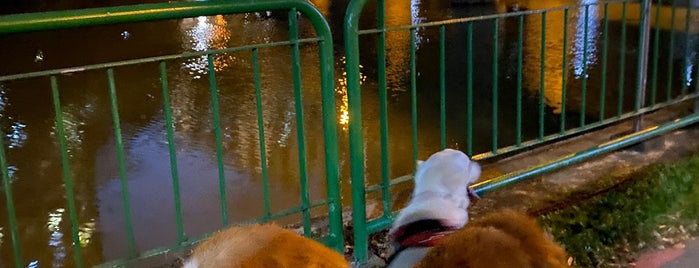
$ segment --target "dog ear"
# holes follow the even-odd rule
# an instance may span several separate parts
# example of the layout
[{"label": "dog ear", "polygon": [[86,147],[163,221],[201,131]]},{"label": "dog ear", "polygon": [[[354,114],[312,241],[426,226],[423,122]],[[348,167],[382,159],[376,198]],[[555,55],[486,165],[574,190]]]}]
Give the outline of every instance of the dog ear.
[{"label": "dog ear", "polygon": [[473,161],[471,161],[469,167],[469,180],[472,180],[473,182],[477,181],[481,174],[481,168],[479,164]]}]

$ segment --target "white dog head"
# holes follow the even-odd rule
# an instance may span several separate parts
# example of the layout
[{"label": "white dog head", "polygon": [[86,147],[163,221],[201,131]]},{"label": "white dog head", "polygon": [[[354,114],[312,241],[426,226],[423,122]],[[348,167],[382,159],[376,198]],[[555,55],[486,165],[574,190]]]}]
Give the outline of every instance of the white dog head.
[{"label": "white dog head", "polygon": [[473,183],[479,178],[481,171],[480,165],[470,160],[462,151],[446,149],[431,155],[425,162],[419,162],[414,178],[415,186],[411,200],[406,208],[399,213],[389,233],[393,235],[397,228],[406,224],[420,220],[431,219],[441,221],[444,225],[455,228],[461,228],[468,220],[467,208],[470,203],[468,186]]}]

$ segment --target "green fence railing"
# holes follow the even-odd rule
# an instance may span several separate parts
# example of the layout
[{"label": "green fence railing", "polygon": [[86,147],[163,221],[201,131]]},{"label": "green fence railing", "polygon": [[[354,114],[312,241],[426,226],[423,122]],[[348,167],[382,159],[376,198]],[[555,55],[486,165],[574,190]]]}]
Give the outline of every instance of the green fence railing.
[{"label": "green fence railing", "polygon": [[[351,0],[347,10],[344,27],[349,113],[349,127],[355,258],[359,263],[367,260],[368,235],[391,226],[394,214],[395,189],[412,178],[395,173],[394,163],[408,159],[392,147],[411,148],[411,162],[445,147],[460,148],[475,159],[480,160],[520,151],[630,119],[635,121],[633,134],[537,167],[501,176],[475,185],[476,191],[480,194],[639,142],[655,135],[697,122],[696,114],[659,126],[642,129],[642,115],[694,99],[698,96],[696,42],[699,10],[689,2],[682,8],[674,0],[669,7],[658,1],[651,7],[651,1],[592,1],[569,5],[527,2],[525,11],[505,12],[498,14],[429,21],[420,14],[411,14],[411,20],[399,20],[394,12],[387,12],[387,8],[395,4],[387,1]],[[410,119],[391,122],[387,102],[396,100],[386,91],[411,99],[403,110],[412,114]],[[368,119],[361,117],[367,103],[377,102],[361,95],[378,90],[379,114]],[[378,117],[380,121],[380,148],[369,148],[366,141],[373,139],[365,126]],[[369,194],[383,204],[380,212],[368,215],[366,206]],[[387,66],[399,64],[398,58],[408,59],[404,72],[392,72]],[[366,164],[370,158],[380,162],[381,172],[372,172]],[[404,83],[387,85],[386,78],[405,75]],[[664,99],[657,99],[661,78],[667,80]],[[376,80],[376,86],[359,81],[364,74]],[[386,134],[393,128],[409,129],[409,133]],[[376,11],[376,21],[361,18],[375,18],[363,13],[365,9]],[[650,87],[646,88],[646,77],[650,77]],[[684,45],[678,50],[675,39]],[[667,68],[659,69],[658,64],[666,64]],[[680,74],[672,71],[679,66]],[[431,133],[422,138],[421,132]],[[653,68],[645,68],[651,61]]]},{"label": "green fence railing", "polygon": [[[53,129],[64,182],[55,185],[65,189],[64,200],[68,209],[58,209],[49,220],[54,229],[70,226],[68,248],[62,247],[60,236],[45,248],[60,247],[62,257],[44,253],[46,249],[37,249],[37,242],[25,237],[30,233],[40,229],[24,224],[31,213],[27,208],[39,194],[17,194],[14,190],[35,187],[27,185],[32,180],[44,181],[48,178],[18,178],[23,170],[13,171],[7,161],[13,159],[5,139],[0,139],[0,167],[2,171],[4,201],[7,212],[1,217],[0,227],[12,244],[2,243],[2,265],[18,267],[51,265],[80,267],[96,265],[106,261],[105,266],[121,266],[189,247],[203,237],[189,235],[197,226],[188,225],[185,215],[193,212],[181,195],[188,190],[182,186],[184,179],[191,180],[207,171],[195,170],[186,175],[182,173],[183,160],[180,155],[190,140],[181,137],[181,106],[173,107],[173,102],[183,102],[171,96],[182,81],[173,81],[173,74],[179,72],[176,66],[193,59],[202,59],[208,85],[209,107],[202,107],[202,111],[209,114],[201,133],[213,132],[215,152],[209,152],[217,170],[217,182],[218,215],[210,220],[220,217],[219,229],[233,223],[229,215],[242,205],[231,201],[229,189],[247,184],[233,181],[230,165],[232,161],[226,150],[226,136],[243,135],[235,131],[238,121],[231,122],[231,107],[222,105],[233,89],[221,78],[232,79],[231,72],[219,69],[218,58],[235,53],[236,57],[249,60],[240,63],[250,70],[251,76],[244,83],[254,90],[251,109],[255,123],[249,129],[254,140],[259,138],[259,148],[250,151],[259,150],[259,162],[246,165],[246,170],[260,170],[259,199],[247,199],[243,202],[263,203],[261,216],[252,220],[265,222],[296,215],[306,236],[313,236],[312,216],[327,216],[329,228],[319,239],[338,251],[344,250],[340,194],[334,80],[333,43],[329,26],[318,10],[309,2],[301,0],[257,0],[247,1],[163,3],[0,16],[0,37],[9,42],[25,33],[126,23],[137,23],[230,14],[266,12],[287,20],[288,28],[287,40],[259,42],[230,42],[223,48],[211,47],[204,50],[45,70],[0,74],[0,85],[17,91],[44,90],[50,93],[55,116]],[[97,81],[107,81],[102,87],[107,94],[117,169],[116,175],[121,202],[117,221],[124,236],[105,243],[112,244],[125,243],[126,255],[111,259],[107,257],[84,257],[102,251],[86,247],[91,237],[84,232],[85,222],[104,215],[84,215],[84,211],[95,204],[87,204],[76,196],[77,192],[93,191],[88,188],[97,185],[98,176],[90,177],[76,172],[76,166],[83,166],[73,147],[75,120],[66,116],[65,94],[74,94],[76,88],[70,79],[85,74],[95,75]],[[162,102],[162,136],[154,138],[165,142],[170,180],[157,185],[158,189],[169,189],[174,204],[161,204],[164,208],[173,205],[175,231],[165,235],[172,244],[155,247],[139,245],[136,227],[146,228],[146,232],[157,232],[162,226],[135,226],[135,209],[145,205],[133,192],[139,188],[132,175],[134,162],[129,151],[134,145],[126,145],[133,137],[126,137],[129,128],[124,113],[134,99],[120,100],[133,84],[124,80],[126,70],[135,66],[153,74],[155,95],[149,96]],[[263,53],[276,48],[287,51],[290,61],[285,71],[293,82],[283,90],[291,93],[290,125],[295,132],[290,133],[295,153],[289,153],[289,159],[297,159],[297,186],[275,186],[287,192],[297,187],[300,197],[296,206],[293,202],[271,204],[272,187],[281,183],[269,171],[271,141],[266,139],[270,124],[267,111],[287,103],[264,100],[268,95],[265,79],[270,74],[261,70]],[[309,161],[308,131],[303,127],[309,124],[309,112],[320,115],[311,121],[318,122],[319,142],[313,142],[312,149],[321,148],[314,156],[315,163]],[[318,110],[309,111],[301,96],[319,95]],[[314,71],[318,73],[318,87],[301,84],[303,76]],[[317,54],[314,66],[304,65],[302,71],[301,58],[310,51]],[[309,189],[318,187],[315,183],[324,183],[323,197],[312,196]],[[311,174],[306,168],[321,166],[322,174]],[[34,89],[20,87],[25,81],[36,82]],[[67,211],[69,225],[62,223],[63,211]],[[311,25],[311,32],[298,30],[304,25]],[[312,212],[324,207],[328,213]],[[186,188],[196,188],[199,183],[192,183]],[[28,105],[20,100],[15,106]],[[210,198],[202,194],[194,199]],[[37,97],[33,102],[44,102]],[[41,226],[43,221],[33,220]],[[153,198],[161,194],[153,192]],[[110,240],[104,237],[95,239]]]},{"label": "green fence railing", "polygon": [[[62,30],[80,28],[94,35],[100,28],[135,24],[153,34],[161,29],[144,23],[195,23],[194,29],[179,25],[171,27],[196,36],[201,29],[218,35],[215,39],[202,38],[203,48],[164,50],[161,54],[93,61],[104,57],[80,42],[69,67],[54,63],[43,69],[44,53],[38,49],[31,69],[23,63],[0,69],[0,167],[4,197],[0,202],[0,266],[91,266],[155,265],[154,258],[173,259],[171,252],[188,248],[215,229],[242,222],[292,220],[308,236],[314,236],[337,251],[344,250],[342,207],[340,188],[343,151],[339,151],[336,97],[332,36],[328,24],[316,7],[304,0],[166,3],[0,16],[0,41],[21,51],[36,31],[52,36],[48,43],[64,50]],[[528,10],[512,12],[497,4],[491,15],[452,14],[453,19],[429,20],[407,6],[410,1],[352,0],[346,10],[344,33],[347,104],[349,151],[349,182],[351,186],[354,257],[359,264],[367,260],[369,235],[389,227],[395,214],[398,188],[409,184],[410,176],[391,179],[412,172],[416,160],[444,147],[458,148],[479,161],[518,152],[628,120],[636,122],[631,134],[548,163],[484,181],[474,186],[480,194],[606,153],[699,121],[697,113],[645,129],[641,116],[696,100],[699,92],[697,7],[680,5],[675,1],[602,1],[562,6],[534,0]],[[229,24],[259,22],[257,30],[267,29],[271,21],[284,21],[284,27],[264,32],[218,31]],[[239,14],[242,20],[221,19],[215,24],[205,23],[207,16]],[[152,208],[171,211],[161,222],[146,215]],[[142,140],[165,144],[162,155],[136,149],[156,146]],[[319,231],[313,223],[327,215],[328,231]],[[214,206],[201,208],[189,203],[211,201]],[[144,172],[158,169],[162,160],[166,175]],[[294,198],[276,196],[293,191]],[[124,31],[121,37],[126,41],[131,33]],[[93,137],[98,145],[85,145]],[[364,11],[376,9],[376,16]]]}]

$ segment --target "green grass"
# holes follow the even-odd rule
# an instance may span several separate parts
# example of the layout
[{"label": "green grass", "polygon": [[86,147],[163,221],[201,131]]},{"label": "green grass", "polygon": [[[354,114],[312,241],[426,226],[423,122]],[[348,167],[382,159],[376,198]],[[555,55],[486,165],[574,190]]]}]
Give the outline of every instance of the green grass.
[{"label": "green grass", "polygon": [[580,267],[613,267],[624,266],[637,257],[638,252],[670,246],[698,234],[697,225],[699,221],[699,153],[692,157],[672,164],[656,164],[622,179],[622,183],[614,187],[608,192],[557,211],[541,216],[540,221],[566,249],[569,254],[575,258],[576,265]]}]

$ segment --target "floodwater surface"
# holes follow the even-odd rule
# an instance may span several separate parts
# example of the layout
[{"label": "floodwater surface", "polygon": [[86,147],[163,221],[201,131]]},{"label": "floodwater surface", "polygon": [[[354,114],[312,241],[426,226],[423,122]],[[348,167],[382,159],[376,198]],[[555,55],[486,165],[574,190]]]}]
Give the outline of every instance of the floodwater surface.
[{"label": "floodwater surface", "polygon": [[[171,167],[158,63],[145,63],[113,68],[120,123],[121,144],[115,137],[107,71],[100,69],[57,76],[68,157],[68,167],[61,160],[49,77],[41,77],[0,82],[0,126],[4,134],[23,267],[73,266],[74,248],[64,178],[71,176],[78,226],[77,234],[86,266],[129,256],[128,225],[133,228],[135,251],[140,252],[177,243],[180,214],[185,237],[197,237],[231,223],[253,220],[301,204],[300,174],[307,176],[310,201],[325,198],[325,164],[317,44],[302,44],[300,50],[304,143],[299,143],[291,51],[287,45],[258,49],[262,125],[258,120],[252,53],[248,50],[214,55],[212,61],[218,93],[222,156],[219,162],[213,121],[209,61],[206,56],[177,59],[165,62],[173,121],[176,169]],[[621,10],[615,5],[608,10],[606,92],[601,94],[604,39],[603,8],[571,9],[566,25],[563,10],[548,12],[544,26],[541,15],[524,16],[522,47],[522,138],[526,140],[558,132],[561,125],[560,113],[566,109],[565,129],[579,125],[583,113],[587,123],[616,115],[619,106],[624,112],[632,110],[638,28],[630,19],[626,28],[626,44],[621,43]],[[0,76],[165,55],[287,40],[289,34],[285,16],[266,12],[162,21],[0,36]],[[412,173],[414,154],[423,159],[440,148],[439,28],[421,28],[416,31],[416,83],[411,85],[410,32],[390,31],[386,35],[390,178]],[[505,19],[473,22],[473,122],[472,154],[486,153],[494,147],[512,146],[516,140],[518,17]],[[446,146],[466,150],[468,145],[466,99],[467,24],[456,24],[445,27]],[[381,181],[377,68],[375,64],[375,35],[361,37],[363,115],[367,185]],[[349,164],[347,133],[348,114],[341,33],[346,1],[313,1],[328,20],[334,33],[337,116],[340,156],[341,190],[345,206],[350,204]],[[668,89],[695,84],[696,32],[687,43],[682,27],[676,34],[665,28],[658,33],[662,41],[675,35],[675,43],[660,42],[659,102]],[[507,11],[502,4],[452,7],[447,1],[397,1],[387,3],[388,27]],[[2,198],[0,207],[0,266],[12,266],[14,260],[6,200]],[[64,6],[17,6],[9,12],[87,7],[79,1],[66,1]],[[415,87],[417,99],[417,153],[413,152],[411,88]],[[497,70],[497,134],[493,140],[493,70]],[[554,7],[579,1],[528,1],[531,9]],[[302,19],[299,30],[302,37],[314,36],[311,24]],[[370,5],[361,21],[362,28],[374,27]],[[674,77],[684,75],[685,79],[668,79],[667,67],[676,68]],[[120,143],[124,150],[123,171],[116,151]],[[579,105],[583,90],[588,93],[584,113]],[[301,169],[298,150],[304,147],[306,163]],[[129,200],[130,219],[125,217],[124,197]],[[279,219],[285,223],[297,222],[298,216]],[[545,60],[541,61],[543,31],[547,32],[543,43]],[[265,190],[270,196],[269,204],[262,200]],[[313,211],[316,216],[326,212],[323,207]],[[564,87],[568,106],[562,106]],[[172,172],[177,172],[179,181],[174,184]],[[543,127],[537,118],[543,110]],[[692,48],[685,58],[686,43]],[[174,199],[180,198],[179,214]]]}]

